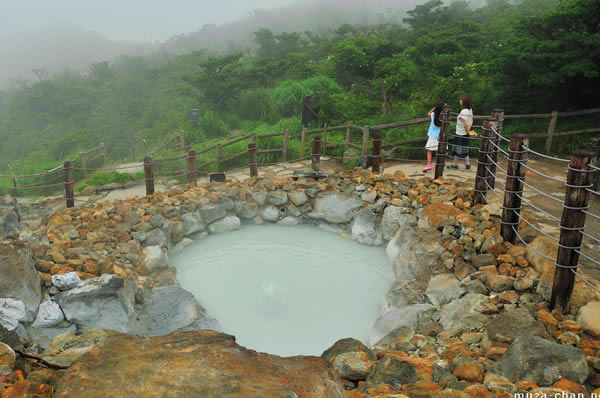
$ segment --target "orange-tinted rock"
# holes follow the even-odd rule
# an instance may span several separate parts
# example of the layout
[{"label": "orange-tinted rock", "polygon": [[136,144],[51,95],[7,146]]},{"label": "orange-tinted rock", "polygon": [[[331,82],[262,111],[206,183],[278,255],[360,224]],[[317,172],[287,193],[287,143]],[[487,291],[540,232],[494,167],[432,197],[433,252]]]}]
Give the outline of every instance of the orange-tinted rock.
[{"label": "orange-tinted rock", "polygon": [[585,387],[581,385],[567,379],[561,379],[552,385],[552,388],[555,388],[570,392],[576,394],[584,394],[587,392],[586,391]]},{"label": "orange-tinted rock", "polygon": [[574,321],[570,320],[567,320],[560,322],[560,329],[564,331],[571,332],[577,334],[581,334],[582,332],[582,326],[578,323]]},{"label": "orange-tinted rock", "polygon": [[489,398],[491,394],[490,392],[484,385],[477,383],[478,384],[473,384],[469,386],[463,390],[465,393],[469,394],[471,398]]},{"label": "orange-tinted rock", "polygon": [[472,217],[467,213],[458,209],[453,206],[441,203],[435,203],[427,206],[423,209],[419,223],[420,226],[429,227],[427,226],[438,227],[446,220],[451,217],[456,219],[460,224],[467,225],[474,221]]},{"label": "orange-tinted rock", "polygon": [[367,389],[367,393],[372,396],[384,395],[385,394],[389,395],[394,394],[401,394],[402,392],[403,391],[399,390],[388,384],[381,384],[375,387]]},{"label": "orange-tinted rock", "polygon": [[477,382],[479,383],[483,381],[484,374],[482,369],[476,364],[471,362],[467,362],[460,365],[456,367],[453,373],[459,380],[464,380],[470,382]]},{"label": "orange-tinted rock", "polygon": [[296,395],[300,397],[321,397],[342,398],[346,396],[336,373],[329,363],[322,358],[312,357],[297,357],[283,358],[249,350],[236,344],[234,337],[212,331],[177,332],[166,336],[144,338],[120,334],[109,337],[103,345],[97,346],[76,361],[65,373],[61,379],[53,398],[82,397],[90,398],[103,397],[122,398],[135,396],[242,397],[256,396],[273,397]]},{"label": "orange-tinted rock", "polygon": [[503,275],[510,275],[510,273],[513,268],[514,267],[510,264],[508,263],[501,263],[498,267],[498,272]]},{"label": "orange-tinted rock", "polygon": [[536,383],[528,381],[522,381],[515,383],[515,384],[519,390],[524,391],[530,391],[539,387]]},{"label": "orange-tinted rock", "polygon": [[559,325],[558,319],[557,321],[552,314],[545,310],[541,310],[537,312],[537,317],[540,322],[545,326],[548,331],[552,332],[557,330]]},{"label": "orange-tinted rock", "polygon": [[2,398],[54,398],[52,392],[52,387],[48,385],[35,382],[30,382],[25,380],[21,380],[16,383],[7,389],[2,393]]},{"label": "orange-tinted rock", "polygon": [[360,393],[354,390],[348,390],[344,391],[346,398],[368,398],[371,396],[364,394]]},{"label": "orange-tinted rock", "polygon": [[516,291],[512,290],[502,292],[499,296],[499,299],[501,303],[509,304],[513,304],[517,303],[519,299],[519,295]]},{"label": "orange-tinted rock", "polygon": [[499,359],[506,352],[508,348],[506,347],[491,347],[485,351],[485,356],[490,359],[495,360]]},{"label": "orange-tinted rock", "polygon": [[408,357],[407,353],[403,351],[393,350],[380,350],[376,352],[378,360],[379,359],[380,359],[386,356],[387,356],[399,359]]}]

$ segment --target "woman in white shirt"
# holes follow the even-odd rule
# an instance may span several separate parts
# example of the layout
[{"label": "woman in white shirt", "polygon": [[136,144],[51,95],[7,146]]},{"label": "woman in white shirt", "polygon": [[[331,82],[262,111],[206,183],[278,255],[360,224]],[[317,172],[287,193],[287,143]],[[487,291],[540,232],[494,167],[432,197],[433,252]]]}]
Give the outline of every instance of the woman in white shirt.
[{"label": "woman in white shirt", "polygon": [[453,140],[453,145],[454,153],[452,165],[447,165],[448,168],[458,169],[458,158],[465,158],[465,168],[470,170],[469,145],[468,137],[473,121],[472,101],[471,96],[466,94],[460,96],[460,102],[461,110],[457,118],[456,129],[456,136]]}]

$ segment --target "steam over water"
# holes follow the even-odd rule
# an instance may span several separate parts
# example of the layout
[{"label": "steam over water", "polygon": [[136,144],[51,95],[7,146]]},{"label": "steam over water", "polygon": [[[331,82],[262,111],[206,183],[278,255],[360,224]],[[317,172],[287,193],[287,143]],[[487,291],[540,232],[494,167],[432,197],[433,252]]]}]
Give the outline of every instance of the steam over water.
[{"label": "steam over water", "polygon": [[210,314],[220,321],[224,332],[235,335],[239,344],[254,350],[283,356],[300,355],[318,355],[336,341],[346,337],[353,337],[364,342],[371,327],[379,312],[380,304],[393,280],[391,267],[383,249],[365,246],[331,233],[309,226],[263,226],[244,226],[241,230],[209,236],[187,247],[170,258],[170,263],[178,268],[178,278],[183,288],[193,293]]}]

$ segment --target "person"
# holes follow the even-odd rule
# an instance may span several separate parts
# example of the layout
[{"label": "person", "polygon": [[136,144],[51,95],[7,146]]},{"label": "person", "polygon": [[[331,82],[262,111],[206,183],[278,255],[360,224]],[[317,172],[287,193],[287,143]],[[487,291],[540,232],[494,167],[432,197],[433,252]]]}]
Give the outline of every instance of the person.
[{"label": "person", "polygon": [[453,143],[454,153],[452,165],[447,165],[448,168],[458,169],[458,158],[465,158],[465,168],[470,170],[469,145],[469,141],[467,136],[470,135],[470,130],[473,122],[472,99],[470,95],[465,94],[460,96],[459,103],[460,101],[461,110],[457,118],[455,138],[454,136]]},{"label": "person", "polygon": [[427,172],[433,169],[431,163],[432,162],[433,154],[437,151],[438,147],[438,141],[440,130],[441,123],[440,116],[444,105],[443,103],[439,103],[427,113],[429,118],[430,116],[431,121],[428,132],[428,140],[425,147],[427,150],[427,166],[423,170],[423,172]]}]

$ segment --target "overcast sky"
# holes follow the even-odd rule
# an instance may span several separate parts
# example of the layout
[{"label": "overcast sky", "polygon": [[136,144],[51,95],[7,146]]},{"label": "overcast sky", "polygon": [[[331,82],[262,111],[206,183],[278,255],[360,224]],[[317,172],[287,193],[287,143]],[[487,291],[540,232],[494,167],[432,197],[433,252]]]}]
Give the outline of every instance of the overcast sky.
[{"label": "overcast sky", "polygon": [[87,30],[94,30],[113,40],[142,41],[164,40],[176,34],[187,33],[200,29],[202,25],[210,23],[219,24],[236,20],[256,9],[264,9],[281,7],[295,2],[295,0],[128,0],[0,0],[0,35],[8,33],[17,33],[41,25],[51,25],[65,22],[75,24]]}]

